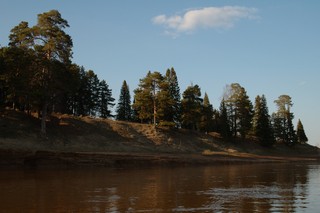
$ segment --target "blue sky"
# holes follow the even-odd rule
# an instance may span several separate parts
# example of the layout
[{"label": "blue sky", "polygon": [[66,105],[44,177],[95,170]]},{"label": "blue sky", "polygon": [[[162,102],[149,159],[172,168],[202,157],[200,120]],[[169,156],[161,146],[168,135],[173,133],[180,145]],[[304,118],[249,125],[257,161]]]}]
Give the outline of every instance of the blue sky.
[{"label": "blue sky", "polygon": [[37,14],[56,8],[69,23],[70,27],[67,31],[73,39],[73,62],[95,71],[101,79],[105,79],[113,91],[113,96],[117,101],[122,81],[127,80],[131,91],[137,87],[140,78],[144,77],[148,70],[164,72],[167,68],[174,67],[178,76],[181,92],[191,83],[200,85],[203,95],[206,91],[214,107],[218,108],[225,85],[236,82],[245,87],[253,103],[256,95],[266,94],[270,113],[275,112],[274,99],[283,94],[291,95],[294,105],[292,109],[296,117],[294,124],[300,117],[311,145],[320,145],[320,133],[318,126],[320,114],[315,112],[320,105],[320,29],[319,25],[320,15],[320,0],[270,0],[266,1],[248,0],[185,0],[181,1],[165,0],[115,0],[111,1],[85,0],[70,1],[56,0],[2,0],[0,11],[0,46],[7,46],[9,31],[21,21],[28,21],[30,26],[36,24]]}]

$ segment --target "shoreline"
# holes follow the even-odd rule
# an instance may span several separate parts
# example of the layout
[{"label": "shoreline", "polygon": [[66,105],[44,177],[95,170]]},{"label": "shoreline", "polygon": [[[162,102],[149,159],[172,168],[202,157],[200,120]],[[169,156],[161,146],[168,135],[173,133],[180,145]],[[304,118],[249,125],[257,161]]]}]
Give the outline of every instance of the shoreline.
[{"label": "shoreline", "polygon": [[133,153],[111,152],[67,152],[45,151],[38,151],[34,152],[30,151],[4,150],[0,150],[0,168],[67,168],[90,167],[123,168],[151,167],[158,166],[181,166],[204,165],[224,165],[245,164],[268,163],[310,162],[320,162],[320,157],[318,156],[305,157],[299,156],[270,156],[252,155],[244,153],[239,153],[239,155],[224,153],[219,153],[207,155],[190,153],[191,154],[171,153]]}]

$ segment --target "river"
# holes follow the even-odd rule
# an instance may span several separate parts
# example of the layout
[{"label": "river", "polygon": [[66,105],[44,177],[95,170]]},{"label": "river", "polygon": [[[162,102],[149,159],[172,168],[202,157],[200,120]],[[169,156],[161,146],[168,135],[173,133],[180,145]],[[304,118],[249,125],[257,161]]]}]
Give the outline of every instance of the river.
[{"label": "river", "polygon": [[115,169],[107,168],[57,169],[1,169],[0,174],[0,212],[320,212],[320,164],[292,163],[279,163],[277,164],[252,164],[248,165],[173,167],[131,168],[119,168]]}]

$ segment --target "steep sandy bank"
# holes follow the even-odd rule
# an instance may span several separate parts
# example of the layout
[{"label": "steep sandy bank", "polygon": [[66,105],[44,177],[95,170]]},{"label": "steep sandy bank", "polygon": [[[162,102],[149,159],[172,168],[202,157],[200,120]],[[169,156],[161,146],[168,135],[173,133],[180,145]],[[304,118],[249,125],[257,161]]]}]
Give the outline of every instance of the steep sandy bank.
[{"label": "steep sandy bank", "polygon": [[83,165],[87,164],[98,165],[120,165],[162,164],[181,164],[222,162],[227,163],[244,162],[277,161],[303,159],[307,160],[319,158],[319,148],[308,145],[299,145],[290,148],[282,144],[278,144],[271,148],[263,147],[254,142],[244,141],[225,142],[215,134],[207,134],[181,129],[156,128],[151,125],[116,121],[105,119],[95,119],[88,117],[75,117],[67,115],[53,115],[48,123],[48,133],[46,138],[40,137],[39,132],[39,120],[23,113],[10,110],[7,110],[1,113],[0,122],[0,150],[1,164],[6,165],[14,164],[19,165],[45,165],[45,162],[55,164]]}]

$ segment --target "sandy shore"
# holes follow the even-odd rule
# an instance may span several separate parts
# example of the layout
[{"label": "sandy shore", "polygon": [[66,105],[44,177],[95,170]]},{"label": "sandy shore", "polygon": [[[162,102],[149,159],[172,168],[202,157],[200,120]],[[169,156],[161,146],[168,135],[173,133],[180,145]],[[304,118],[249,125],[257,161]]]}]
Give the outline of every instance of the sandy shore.
[{"label": "sandy shore", "polygon": [[288,157],[268,156],[264,156],[241,154],[211,153],[210,155],[196,154],[175,154],[153,153],[135,153],[93,152],[62,152],[40,151],[35,152],[6,150],[0,150],[0,167],[14,167],[35,168],[58,167],[131,167],[154,166],[175,166],[198,165],[223,165],[234,164],[257,163],[288,162],[296,162],[307,161],[320,162],[320,158],[316,156],[312,157]]}]

